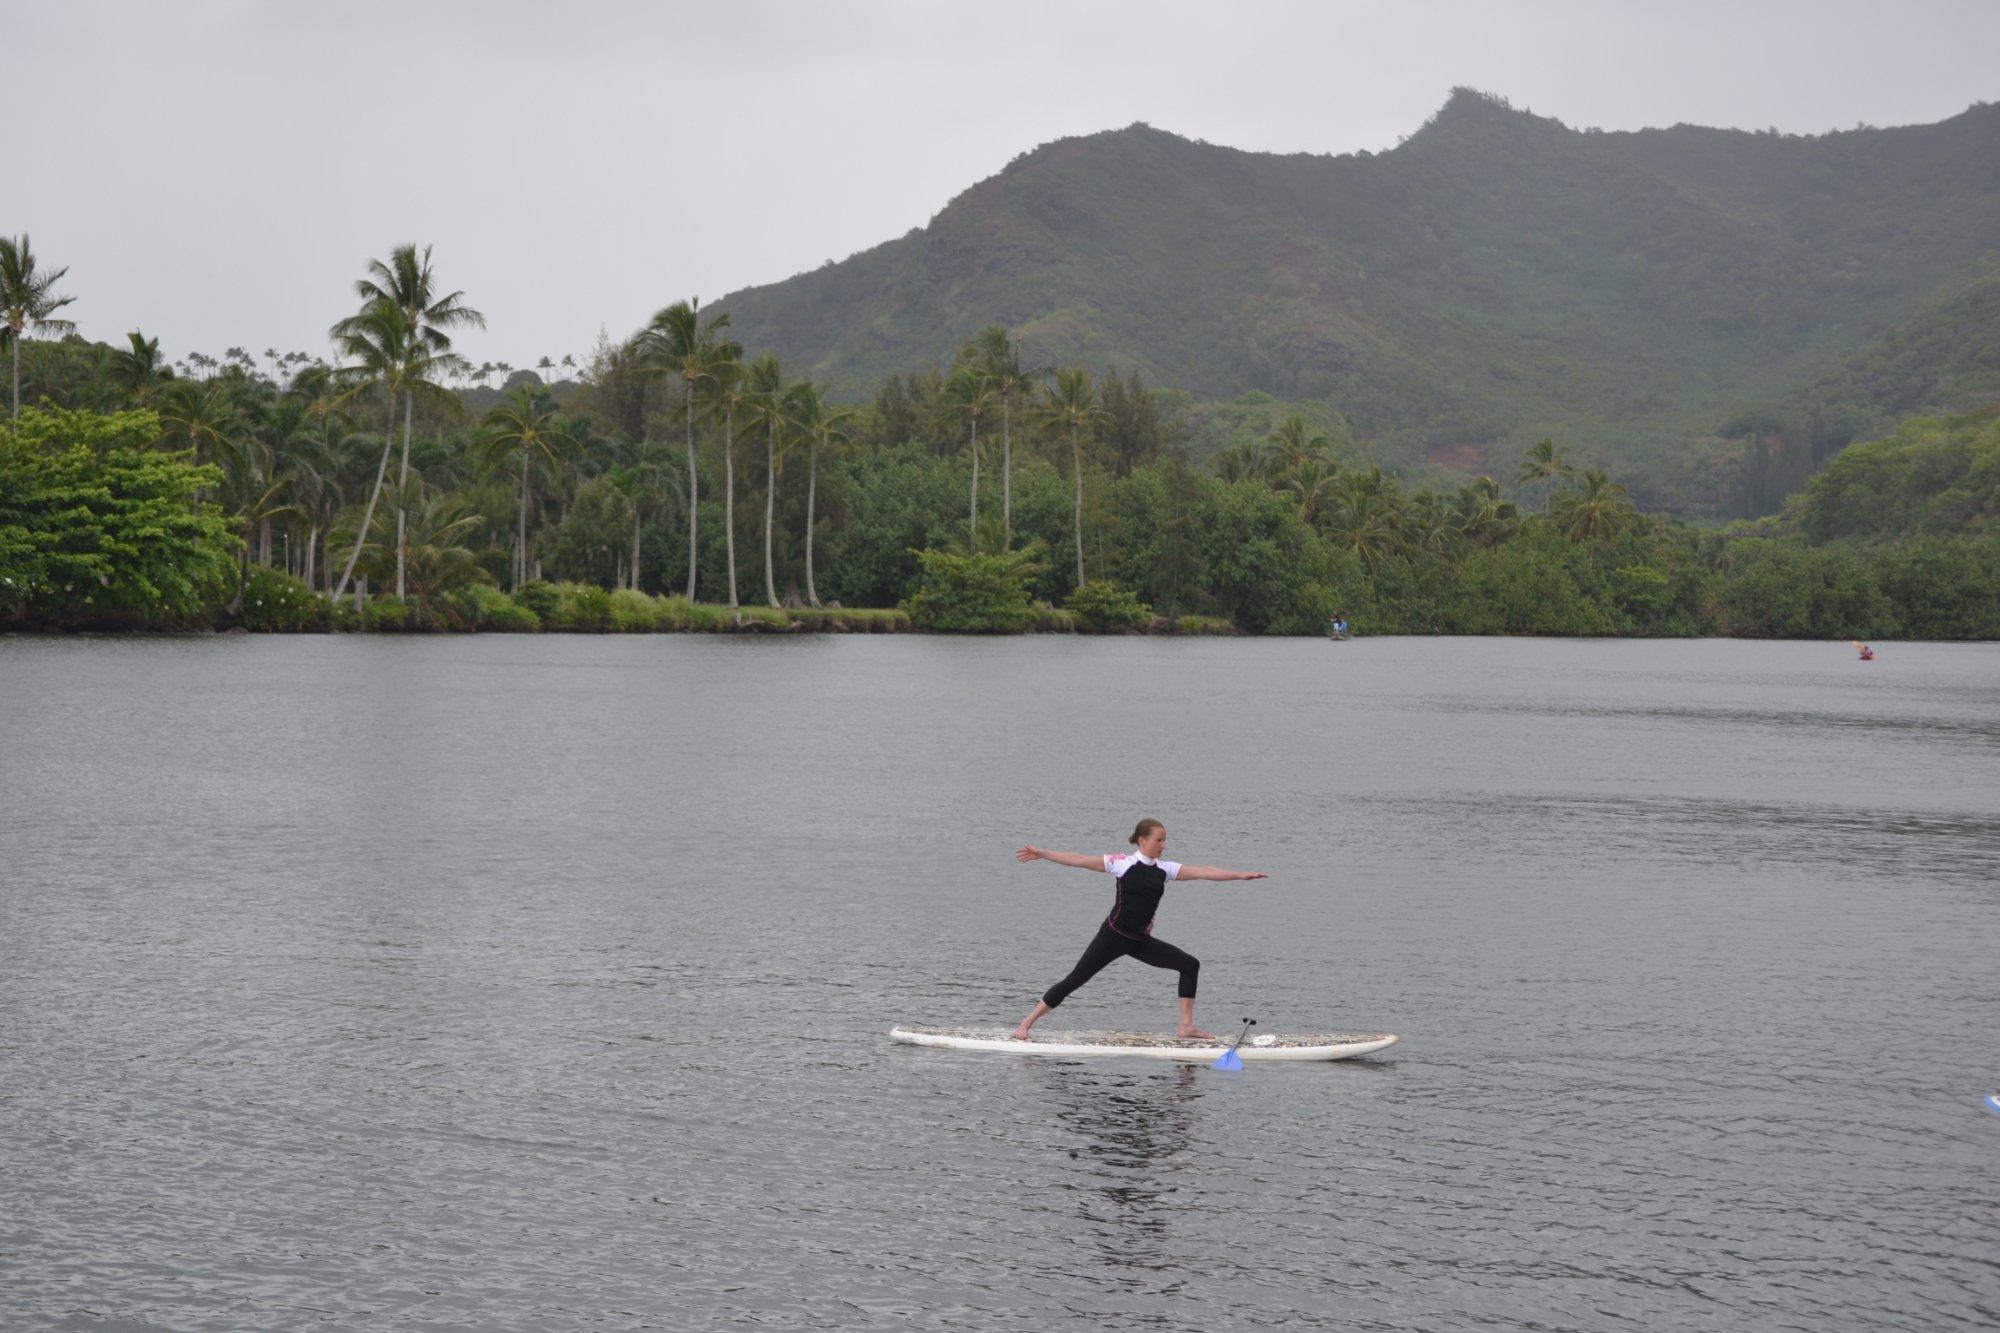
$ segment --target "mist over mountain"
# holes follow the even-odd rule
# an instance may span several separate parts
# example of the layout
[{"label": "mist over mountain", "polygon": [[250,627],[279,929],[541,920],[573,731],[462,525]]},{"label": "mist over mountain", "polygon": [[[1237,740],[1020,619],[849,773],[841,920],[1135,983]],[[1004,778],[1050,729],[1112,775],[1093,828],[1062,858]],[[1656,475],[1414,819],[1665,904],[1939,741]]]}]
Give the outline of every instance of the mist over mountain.
[{"label": "mist over mountain", "polygon": [[1463,88],[1393,152],[1339,156],[1257,154],[1183,138],[1142,125],[1043,145],[957,196],[928,225],[836,264],[722,298],[738,338],[858,399],[888,375],[947,361],[962,339],[991,322],[1009,326],[1034,362],[1130,371],[1204,401],[1255,393],[1331,403],[1384,462],[1458,472],[1505,471],[1521,445],[1545,435],[1624,469],[1638,491],[1695,509],[1724,507],[1735,460],[1762,446],[1814,464],[1895,414],[1972,406],[2000,398],[2000,106],[1981,104],[1938,124],[1796,136],[1685,126],[1629,132],[1581,131]]}]

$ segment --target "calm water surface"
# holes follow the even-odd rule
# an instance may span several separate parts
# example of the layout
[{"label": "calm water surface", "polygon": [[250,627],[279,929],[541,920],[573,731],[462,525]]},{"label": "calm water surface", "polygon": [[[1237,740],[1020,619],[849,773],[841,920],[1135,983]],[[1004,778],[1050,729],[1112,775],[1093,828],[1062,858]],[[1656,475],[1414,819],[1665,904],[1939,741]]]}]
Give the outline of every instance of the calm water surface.
[{"label": "calm water surface", "polygon": [[[1056,1328],[1990,1329],[2000,1316],[2000,1121],[1979,1106],[2000,1084],[2000,646],[1889,645],[1866,667],[1844,645],[1426,640],[1291,641],[666,638],[0,640],[0,1326],[203,1329]],[[1171,887],[1157,933],[1202,956],[1206,1024],[1400,1032],[1401,1047],[1346,1065],[1214,1070],[930,1052],[888,1043],[893,1022],[1010,1023],[1073,961],[1109,903],[1104,877],[1011,860],[1018,844],[1113,851],[1139,815],[1163,818],[1173,858],[1271,871],[1269,882]],[[1047,1025],[1155,1029],[1173,1021],[1172,975],[1121,962]]]}]

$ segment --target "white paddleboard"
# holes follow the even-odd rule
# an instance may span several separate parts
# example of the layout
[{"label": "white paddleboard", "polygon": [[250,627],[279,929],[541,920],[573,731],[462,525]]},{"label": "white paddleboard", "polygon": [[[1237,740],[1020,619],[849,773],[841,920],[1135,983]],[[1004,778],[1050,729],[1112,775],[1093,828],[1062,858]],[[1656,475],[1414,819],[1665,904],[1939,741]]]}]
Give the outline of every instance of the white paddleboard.
[{"label": "white paddleboard", "polygon": [[[1069,1057],[1117,1056],[1212,1062],[1228,1051],[1230,1043],[1170,1038],[1154,1034],[1103,1032],[1038,1032],[1026,1041],[1013,1039],[1011,1029],[951,1028],[904,1025],[890,1030],[893,1040],[915,1045],[974,1051]],[[1303,1034],[1278,1036],[1266,1044],[1243,1043],[1236,1052],[1243,1061],[1332,1061],[1368,1054],[1394,1045],[1399,1037],[1388,1034]]]}]

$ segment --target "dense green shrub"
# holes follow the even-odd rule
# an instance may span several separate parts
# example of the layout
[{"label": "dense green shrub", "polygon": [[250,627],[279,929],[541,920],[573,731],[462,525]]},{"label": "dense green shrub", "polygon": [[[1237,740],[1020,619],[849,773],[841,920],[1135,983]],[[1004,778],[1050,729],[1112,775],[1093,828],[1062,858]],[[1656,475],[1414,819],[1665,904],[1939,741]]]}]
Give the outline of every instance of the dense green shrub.
[{"label": "dense green shrub", "polygon": [[1956,537],[1917,540],[1877,549],[1872,562],[1878,585],[1898,617],[1901,636],[1922,639],[2000,639],[2000,539]]},{"label": "dense green shrub", "polygon": [[590,585],[558,584],[560,599],[552,616],[543,622],[551,630],[574,632],[603,632],[611,628],[611,594],[602,588]]},{"label": "dense green shrub", "polygon": [[482,631],[505,632],[537,632],[542,626],[535,613],[495,587],[479,584],[474,584],[451,595],[448,600],[468,627]]},{"label": "dense green shrub", "polygon": [[158,433],[158,418],[150,412],[29,411],[10,429],[0,426],[0,622],[39,626],[196,623],[235,591],[237,539],[215,507],[197,498],[222,480],[218,468],[194,464],[183,454],[154,452],[145,447]]},{"label": "dense green shrub", "polygon": [[1730,544],[1730,562],[1717,590],[1714,618],[1718,630],[1725,635],[1756,638],[1818,638],[1892,637],[1897,629],[1891,606],[1866,563],[1845,547],[1806,547],[1777,539],[1745,539]]},{"label": "dense green shrub", "polygon": [[401,632],[412,628],[415,617],[411,604],[389,596],[373,596],[366,602],[363,613],[363,625],[369,632]]},{"label": "dense green shrub", "polygon": [[247,629],[262,632],[307,632],[324,631],[331,627],[333,616],[330,602],[303,582],[274,569],[252,564],[245,579],[237,622]]},{"label": "dense green shrub", "polygon": [[1054,607],[1045,602],[1036,602],[1030,607],[1026,628],[1031,633],[1075,633],[1078,629],[1078,618],[1075,613],[1067,609]]},{"label": "dense green shrub", "polygon": [[1030,620],[1028,585],[1036,570],[1015,556],[958,553],[939,549],[916,552],[920,570],[915,587],[904,605],[916,626],[937,631],[979,633],[1020,632]]},{"label": "dense green shrub", "polygon": [[659,629],[671,631],[713,632],[726,627],[727,620],[726,611],[706,604],[692,603],[680,596],[659,598],[656,608],[656,624]]},{"label": "dense green shrub", "polygon": [[562,601],[562,593],[556,584],[542,580],[533,580],[522,585],[512,596],[515,602],[528,610],[537,617],[538,623],[544,627],[551,627]]},{"label": "dense green shrub", "polygon": [[1066,604],[1082,628],[1093,633],[1124,632],[1139,627],[1150,619],[1150,609],[1129,591],[1117,583],[1106,580],[1092,580],[1081,585],[1071,594]]},{"label": "dense green shrub", "polygon": [[610,625],[616,631],[626,633],[650,633],[661,626],[661,610],[658,600],[630,589],[620,589],[610,594],[608,601]]},{"label": "dense green shrub", "polygon": [[1334,595],[1325,582],[1333,572],[1325,547],[1284,498],[1256,483],[1217,487],[1199,504],[1200,553],[1216,608],[1241,627],[1256,633],[1293,634],[1321,632],[1334,611]]}]

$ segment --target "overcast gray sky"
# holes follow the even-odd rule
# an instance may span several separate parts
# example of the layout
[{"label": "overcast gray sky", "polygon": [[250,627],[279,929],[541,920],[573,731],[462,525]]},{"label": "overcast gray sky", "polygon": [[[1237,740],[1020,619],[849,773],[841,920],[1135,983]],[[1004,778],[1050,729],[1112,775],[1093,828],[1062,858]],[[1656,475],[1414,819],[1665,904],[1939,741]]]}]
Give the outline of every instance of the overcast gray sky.
[{"label": "overcast gray sky", "polygon": [[710,4],[392,0],[366,2],[0,0],[0,76],[11,123],[0,175],[0,233],[28,233],[44,263],[69,266],[70,312],[86,335],[111,341],[140,326],[172,357],[235,345],[326,352],[325,328],[351,307],[350,285],[368,259],[403,241],[431,242],[441,278],[489,316],[489,330],[460,339],[468,356],[525,365],[625,334],[670,300],[781,279],[920,227],[958,192],[1040,142],[1135,122],[1244,149],[1336,153],[1390,148],[1465,83],[1573,125],[1625,129],[1684,122],[1798,132],[1934,121],[2000,95],[2000,4],[1992,0],[1607,3],[1548,0],[1459,2],[1183,3],[1178,0],[927,0],[722,0]]}]

